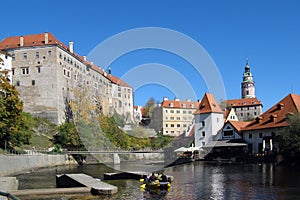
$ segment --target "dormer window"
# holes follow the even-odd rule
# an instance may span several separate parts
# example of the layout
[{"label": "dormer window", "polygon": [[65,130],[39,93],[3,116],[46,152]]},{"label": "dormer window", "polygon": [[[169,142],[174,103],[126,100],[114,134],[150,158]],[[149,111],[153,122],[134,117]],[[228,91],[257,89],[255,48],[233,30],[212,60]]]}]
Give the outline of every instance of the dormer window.
[{"label": "dormer window", "polygon": [[279,103],[278,105],[277,103],[277,107],[280,111],[284,106],[284,104],[283,103]]},{"label": "dormer window", "polygon": [[174,107],[174,104],[172,103],[169,104],[170,107]]}]

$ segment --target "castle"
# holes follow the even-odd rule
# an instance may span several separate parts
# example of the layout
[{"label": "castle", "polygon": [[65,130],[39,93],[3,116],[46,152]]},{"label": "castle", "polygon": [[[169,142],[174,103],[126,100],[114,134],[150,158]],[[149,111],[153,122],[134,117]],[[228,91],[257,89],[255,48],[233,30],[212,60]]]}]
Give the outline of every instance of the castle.
[{"label": "castle", "polygon": [[55,35],[46,32],[46,33],[10,37],[3,39],[0,43],[0,50],[4,51],[11,55],[12,63],[12,84],[15,85],[20,94],[20,98],[24,103],[24,111],[31,113],[32,115],[47,118],[58,125],[65,121],[65,112],[66,102],[76,98],[76,95],[73,90],[87,88],[91,91],[93,97],[101,99],[103,109],[103,113],[107,115],[115,112],[126,117],[128,119],[132,119],[133,113],[133,89],[126,83],[118,78],[105,71],[91,62],[87,61],[85,56],[80,56],[74,52],[74,43],[70,41],[68,47],[53,36]]}]

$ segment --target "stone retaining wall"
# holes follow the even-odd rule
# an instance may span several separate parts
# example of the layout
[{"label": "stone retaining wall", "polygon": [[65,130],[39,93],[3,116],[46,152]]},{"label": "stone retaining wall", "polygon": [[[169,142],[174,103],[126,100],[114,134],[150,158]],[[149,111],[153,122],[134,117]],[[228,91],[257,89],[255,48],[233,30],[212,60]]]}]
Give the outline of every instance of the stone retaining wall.
[{"label": "stone retaining wall", "polygon": [[53,155],[43,154],[40,154],[36,155],[0,155],[0,176],[5,176],[7,175],[20,173],[28,170],[45,167],[52,167],[52,166],[68,164],[70,163],[69,159],[67,155]]}]

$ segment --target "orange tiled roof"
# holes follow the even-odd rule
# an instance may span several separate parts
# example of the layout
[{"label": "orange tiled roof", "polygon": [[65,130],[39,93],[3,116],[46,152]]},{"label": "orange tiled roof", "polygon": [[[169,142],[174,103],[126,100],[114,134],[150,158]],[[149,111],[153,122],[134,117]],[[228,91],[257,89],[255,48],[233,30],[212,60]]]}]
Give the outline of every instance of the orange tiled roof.
[{"label": "orange tiled roof", "polygon": [[254,105],[252,106],[258,105],[262,105],[261,101],[260,101],[256,98],[241,98],[243,99],[239,99],[227,100],[225,101],[228,106],[233,107],[240,107]]},{"label": "orange tiled roof", "polygon": [[245,127],[251,123],[252,122],[238,121],[234,121],[228,120],[228,124],[229,123],[239,132]]},{"label": "orange tiled roof", "polygon": [[[199,102],[184,101],[172,100],[164,100],[161,104],[162,107],[167,108],[192,108],[197,109],[199,105]],[[170,105],[174,104],[173,105],[173,106]]]},{"label": "orange tiled roof", "polygon": [[128,87],[130,87],[128,84],[119,78],[109,74],[107,77],[111,80],[111,82],[121,86]]},{"label": "orange tiled roof", "polygon": [[193,114],[197,114],[212,113],[223,113],[222,109],[220,107],[212,94],[208,93],[205,93],[204,97],[203,97],[199,106],[199,109]]},{"label": "orange tiled roof", "polygon": [[[79,55],[75,53],[70,52],[70,48],[65,45],[57,39],[55,37],[52,33],[42,33],[40,34],[33,34],[24,36],[16,36],[10,37],[3,39],[0,43],[0,50],[28,47],[38,46],[51,45],[58,45],[65,49],[66,50],[71,54],[82,62],[89,66],[94,70],[103,75],[107,78],[113,83],[121,86],[130,87],[129,85],[122,80],[116,77],[111,75],[105,74],[103,70],[102,70],[91,62],[87,61],[84,57]],[[45,40],[45,34],[48,34],[48,42],[46,45]],[[23,37],[23,46],[21,46],[20,41],[20,37]]]},{"label": "orange tiled roof", "polygon": [[295,113],[300,112],[300,96],[296,94],[289,94],[284,98],[260,116],[258,117],[254,120],[248,125],[241,130],[253,130],[271,128],[283,127],[288,126],[288,121],[286,120],[287,114]]},{"label": "orange tiled roof", "polygon": [[226,109],[224,113],[224,119],[225,121],[230,113],[231,109]]},{"label": "orange tiled roof", "polygon": [[[0,43],[0,49],[4,50],[7,49],[17,48],[28,47],[45,45],[45,33],[41,33],[43,34],[34,34],[23,36],[16,36],[10,37],[3,39]],[[48,44],[55,44],[60,45],[66,49],[68,49],[68,47],[58,40],[56,39],[52,33],[48,33]],[[23,46],[20,46],[20,38],[23,37]]]}]

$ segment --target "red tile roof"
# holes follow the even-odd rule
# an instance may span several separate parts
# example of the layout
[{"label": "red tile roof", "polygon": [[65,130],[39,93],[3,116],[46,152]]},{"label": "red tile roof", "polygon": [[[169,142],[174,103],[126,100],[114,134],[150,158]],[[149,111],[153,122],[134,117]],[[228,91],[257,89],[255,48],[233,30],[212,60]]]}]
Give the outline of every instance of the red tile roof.
[{"label": "red tile roof", "polygon": [[243,128],[244,127],[245,127],[251,123],[251,122],[238,121],[234,121],[228,120],[228,124],[229,122],[239,133]]},{"label": "red tile roof", "polygon": [[212,113],[223,113],[222,109],[220,107],[212,94],[208,93],[205,93],[204,97],[203,97],[199,106],[199,109],[193,114],[197,114]]},{"label": "red tile roof", "polygon": [[[121,86],[130,87],[129,85],[122,80],[114,76],[104,73],[104,70],[102,70],[91,62],[87,61],[84,57],[79,55],[75,53],[70,52],[70,48],[65,45],[57,39],[55,37],[52,33],[43,33],[39,34],[34,34],[23,36],[16,36],[10,37],[3,39],[0,43],[0,50],[28,47],[38,46],[51,45],[58,45],[65,49],[66,50],[71,54],[82,62],[89,66],[94,70],[103,75],[107,78],[113,83]],[[45,35],[48,34],[48,42],[46,45],[45,40]],[[20,41],[21,37],[23,37],[23,46],[21,46]]]},{"label": "red tile roof", "polygon": [[250,106],[250,105],[254,106],[258,105],[262,105],[261,101],[260,101],[256,98],[242,98],[244,99],[239,99],[227,100],[225,101],[228,106],[233,107],[237,107]]},{"label": "red tile roof", "polygon": [[[3,39],[0,43],[0,49],[4,50],[7,49],[17,48],[28,47],[45,45],[45,34],[47,33],[43,33],[41,34],[34,34],[23,36],[16,36],[10,37]],[[56,39],[52,33],[48,33],[48,44],[56,44],[61,46],[65,48],[66,49],[68,49],[68,47],[58,40]],[[20,38],[23,37],[23,46],[20,46]]]},{"label": "red tile roof", "polygon": [[288,126],[287,115],[288,114],[300,112],[300,96],[296,94],[289,94],[268,110],[251,122],[250,124],[243,128],[243,131],[249,130],[253,130],[271,128],[275,128]]},{"label": "red tile roof", "polygon": [[[184,101],[176,100],[164,100],[161,104],[162,107],[167,108],[186,108],[197,109],[199,105],[199,102]],[[173,103],[173,107],[172,105]]]}]

